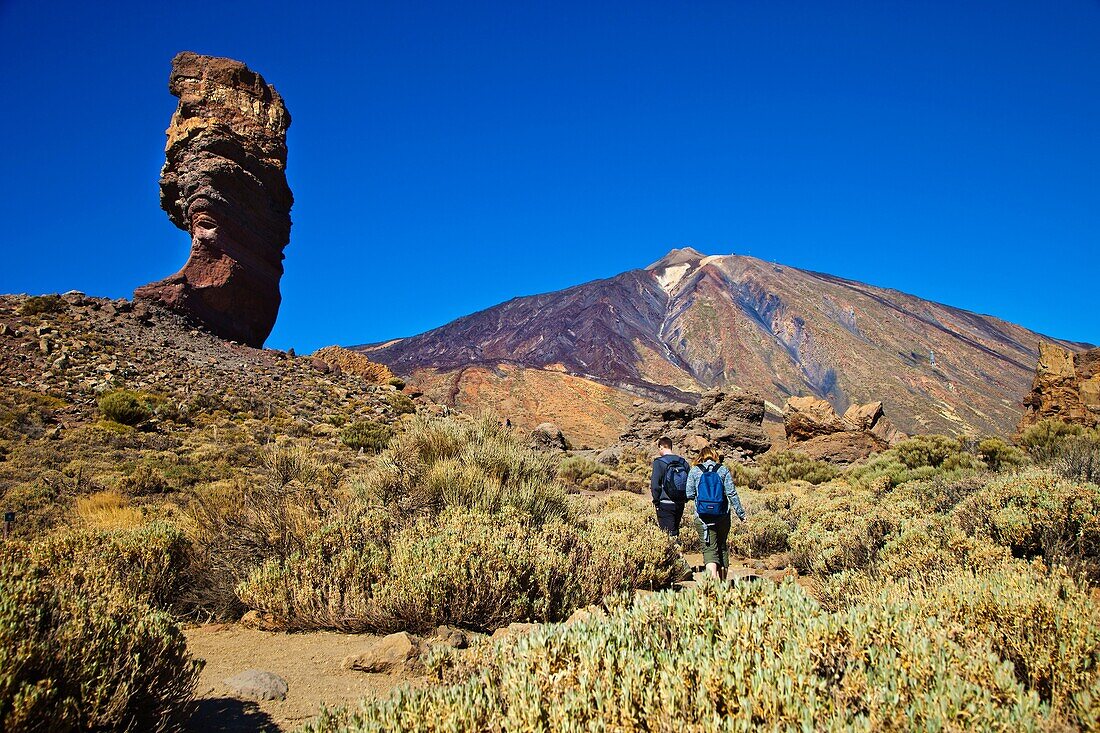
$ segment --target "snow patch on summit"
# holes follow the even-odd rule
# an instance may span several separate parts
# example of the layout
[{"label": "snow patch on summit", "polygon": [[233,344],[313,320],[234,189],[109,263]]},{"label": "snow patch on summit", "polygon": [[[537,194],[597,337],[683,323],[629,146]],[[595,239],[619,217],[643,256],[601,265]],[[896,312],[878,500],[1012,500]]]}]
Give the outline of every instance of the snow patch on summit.
[{"label": "snow patch on summit", "polygon": [[665,291],[671,295],[672,292],[681,281],[687,272],[691,267],[689,263],[682,264],[671,266],[655,274],[658,282]]}]

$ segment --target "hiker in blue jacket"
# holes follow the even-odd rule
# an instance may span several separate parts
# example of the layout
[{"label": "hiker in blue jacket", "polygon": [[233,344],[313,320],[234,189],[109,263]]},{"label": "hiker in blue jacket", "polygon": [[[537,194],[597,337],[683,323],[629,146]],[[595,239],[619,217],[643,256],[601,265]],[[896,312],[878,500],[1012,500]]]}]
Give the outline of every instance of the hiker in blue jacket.
[{"label": "hiker in blue jacket", "polygon": [[714,448],[709,446],[700,451],[696,464],[689,472],[686,488],[687,498],[695,503],[695,522],[702,546],[707,576],[725,579],[729,565],[728,538],[731,525],[730,512],[731,508],[741,521],[745,521],[745,514],[732,475]]},{"label": "hiker in blue jacket", "polygon": [[656,513],[658,525],[673,539],[677,539],[687,499],[686,490],[687,476],[690,468],[687,461],[673,452],[673,444],[670,438],[662,437],[658,442],[659,455],[653,462],[651,478],[651,494]]}]

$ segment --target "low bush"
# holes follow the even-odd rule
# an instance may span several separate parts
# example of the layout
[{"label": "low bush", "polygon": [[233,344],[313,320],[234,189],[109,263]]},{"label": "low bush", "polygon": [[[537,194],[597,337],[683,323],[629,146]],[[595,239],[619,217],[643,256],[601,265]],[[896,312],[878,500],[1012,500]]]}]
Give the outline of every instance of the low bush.
[{"label": "low bush", "polygon": [[537,523],[563,517],[569,511],[564,488],[557,480],[557,467],[553,457],[527,448],[515,434],[490,419],[465,424],[451,419],[415,418],[375,460],[370,470],[354,479],[352,487],[366,503],[412,516],[424,513],[436,513],[449,506],[492,512],[510,508],[528,515]]},{"label": "low bush", "polygon": [[270,449],[266,457],[264,474],[254,480],[236,480],[212,485],[192,493],[187,509],[188,530],[194,546],[193,562],[188,571],[188,584],[182,603],[189,611],[224,618],[238,617],[247,609],[236,596],[235,588],[252,570],[270,559],[283,559],[302,549],[338,505],[336,489],[339,476],[331,465],[323,464],[304,449],[284,446]]},{"label": "low bush", "polygon": [[1079,435],[1083,432],[1083,428],[1078,425],[1066,423],[1060,420],[1044,419],[1031,426],[1022,432],[1019,439],[1019,445],[1038,463],[1045,464],[1053,460],[1060,452],[1063,441],[1069,437]]},{"label": "low bush", "polygon": [[344,427],[340,434],[340,440],[347,446],[356,450],[364,450],[371,453],[378,453],[387,447],[393,435],[393,431],[391,427],[383,423],[368,421],[358,421]]},{"label": "low bush", "polygon": [[153,415],[153,411],[147,401],[138,393],[126,390],[119,390],[103,394],[98,401],[98,407],[106,419],[119,424],[129,426],[136,426],[150,419]]},{"label": "low bush", "polygon": [[803,454],[792,451],[766,454],[758,463],[762,471],[765,483],[781,483],[791,481],[804,481],[816,485],[830,481],[839,475],[839,470],[834,466],[823,461],[815,460]]},{"label": "low bush", "polygon": [[592,518],[578,525],[557,520],[533,528],[525,515],[508,510],[492,513],[453,508],[434,516],[423,516],[405,526],[380,509],[347,513],[312,536],[307,546],[284,560],[271,560],[252,573],[236,590],[244,603],[269,615],[272,624],[290,630],[330,628],[346,631],[427,631],[443,623],[488,631],[515,621],[558,621],[580,607],[599,602],[604,596],[637,588],[660,588],[681,576],[682,566],[675,548],[657,528],[620,512]]},{"label": "low bush", "polygon": [[[450,684],[400,692],[385,700],[365,703],[359,710],[327,711],[305,729],[314,733],[382,731],[587,730],[871,730],[1029,730],[1057,728],[1063,712],[1046,704],[993,648],[970,644],[966,635],[925,607],[917,610],[904,599],[877,599],[833,614],[824,610],[793,583],[777,587],[763,582],[733,586],[706,584],[692,593],[664,594],[612,611],[609,617],[537,630],[516,641],[481,648],[471,663],[438,657],[432,666],[437,678]],[[1077,658],[1066,667],[1090,663],[1086,648],[1075,647]],[[981,620],[960,614],[960,618],[979,627]]]},{"label": "low bush", "polygon": [[558,467],[557,474],[559,479],[573,485],[579,485],[593,476],[604,476],[610,473],[608,469],[595,461],[583,456],[571,456],[562,460]]},{"label": "low bush", "polygon": [[401,392],[390,392],[385,395],[386,401],[397,415],[412,414],[416,413],[416,406],[412,399]]},{"label": "low bush", "polygon": [[1026,453],[1019,448],[1008,444],[1000,438],[992,437],[981,440],[977,446],[977,453],[988,468],[992,471],[1002,471],[1019,467],[1027,463],[1028,457]]},{"label": "low bush", "polygon": [[1061,442],[1055,455],[1048,463],[1051,469],[1068,479],[1096,483],[1100,483],[1100,431],[1090,430],[1068,437]]},{"label": "low bush", "polygon": [[960,527],[970,536],[983,537],[1009,548],[1015,556],[1023,558],[1040,557],[1049,564],[1063,564],[1096,580],[1100,580],[1100,486],[1068,480],[1049,470],[1034,468],[1015,474],[998,476],[958,505],[953,514]]},{"label": "low bush", "polygon": [[32,296],[28,297],[21,305],[19,311],[21,315],[30,316],[52,313],[64,312],[68,308],[66,303],[58,294],[48,294],[50,295]]},{"label": "low bush", "polygon": [[183,633],[166,613],[152,609],[105,575],[73,573],[57,578],[43,561],[15,560],[9,551],[0,560],[0,670],[0,728],[9,731],[177,730],[189,713],[190,702],[202,663],[189,658]]}]

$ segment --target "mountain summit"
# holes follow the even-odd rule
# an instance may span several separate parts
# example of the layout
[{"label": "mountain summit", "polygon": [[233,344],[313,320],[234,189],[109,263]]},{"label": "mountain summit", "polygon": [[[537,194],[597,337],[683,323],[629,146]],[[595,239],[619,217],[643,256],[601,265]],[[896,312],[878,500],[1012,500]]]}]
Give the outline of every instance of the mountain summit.
[{"label": "mountain summit", "polygon": [[1017,325],[890,290],[740,255],[709,256],[684,246],[647,267],[551,293],[514,299],[414,337],[358,348],[418,384],[437,399],[468,408],[487,405],[521,425],[547,420],[557,421],[569,436],[595,445],[617,435],[638,397],[686,400],[710,387],[733,386],[761,393],[777,415],[788,396],[813,395],[826,399],[841,413],[851,404],[882,400],[891,419],[907,432],[1010,433],[1022,414],[1022,398],[1029,388],[1041,338],[1078,351],[1084,346],[1046,338]]}]

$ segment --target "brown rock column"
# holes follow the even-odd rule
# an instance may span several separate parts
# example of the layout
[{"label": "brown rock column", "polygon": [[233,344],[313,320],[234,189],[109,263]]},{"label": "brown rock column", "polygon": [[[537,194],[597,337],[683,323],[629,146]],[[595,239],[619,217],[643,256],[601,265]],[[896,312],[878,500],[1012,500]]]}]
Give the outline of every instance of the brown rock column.
[{"label": "brown rock column", "polygon": [[275,324],[281,298],[278,285],[283,272],[283,251],[289,240],[293,197],[286,180],[286,132],[291,119],[280,95],[258,74],[239,61],[184,52],[173,58],[168,90],[180,100],[167,132],[166,161],[160,178],[161,204],[172,222],[192,236],[191,254],[181,270],[167,279],[137,288],[135,298],[148,300],[189,315],[221,337],[261,347]]}]

